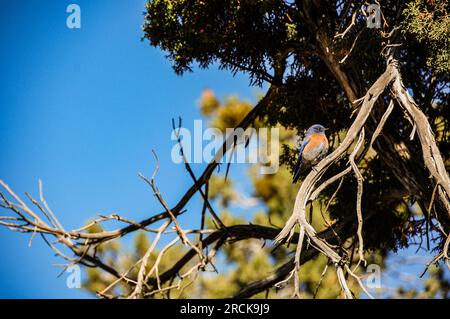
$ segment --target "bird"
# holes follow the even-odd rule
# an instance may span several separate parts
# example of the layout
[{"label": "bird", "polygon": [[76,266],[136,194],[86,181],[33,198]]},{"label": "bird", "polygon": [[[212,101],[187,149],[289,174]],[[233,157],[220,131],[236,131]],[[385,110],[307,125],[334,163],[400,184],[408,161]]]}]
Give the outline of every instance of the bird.
[{"label": "bird", "polygon": [[316,164],[327,155],[329,148],[328,140],[325,134],[326,128],[319,124],[315,124],[308,128],[305,137],[300,148],[298,158],[294,170],[293,181],[294,185],[299,179],[302,173],[303,173],[308,169]]}]

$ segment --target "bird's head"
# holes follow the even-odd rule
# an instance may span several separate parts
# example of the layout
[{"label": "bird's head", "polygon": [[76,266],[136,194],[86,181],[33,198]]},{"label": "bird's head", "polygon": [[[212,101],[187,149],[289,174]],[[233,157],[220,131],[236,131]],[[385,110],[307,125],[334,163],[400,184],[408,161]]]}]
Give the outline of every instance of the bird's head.
[{"label": "bird's head", "polygon": [[314,124],[316,125],[313,125],[308,129],[306,134],[308,135],[320,133],[323,133],[328,129],[323,126],[319,124]]}]

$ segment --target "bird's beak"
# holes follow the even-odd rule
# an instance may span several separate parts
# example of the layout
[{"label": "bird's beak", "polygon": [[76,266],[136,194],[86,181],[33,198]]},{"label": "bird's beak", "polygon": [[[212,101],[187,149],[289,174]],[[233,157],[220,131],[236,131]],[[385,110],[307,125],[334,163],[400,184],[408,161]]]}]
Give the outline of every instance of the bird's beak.
[{"label": "bird's beak", "polygon": [[324,132],[325,131],[329,130],[329,128],[324,128]]}]

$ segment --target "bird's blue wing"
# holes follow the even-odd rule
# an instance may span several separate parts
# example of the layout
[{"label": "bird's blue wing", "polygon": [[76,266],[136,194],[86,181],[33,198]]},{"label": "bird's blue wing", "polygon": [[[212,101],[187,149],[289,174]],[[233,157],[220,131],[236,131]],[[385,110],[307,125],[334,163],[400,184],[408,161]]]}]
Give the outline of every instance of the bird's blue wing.
[{"label": "bird's blue wing", "polygon": [[305,147],[308,143],[310,139],[309,136],[305,138],[300,148],[298,157],[297,162],[294,169],[293,183],[296,183],[298,180],[300,176],[302,160],[302,154]]},{"label": "bird's blue wing", "polygon": [[303,140],[305,141],[303,141],[299,151],[299,158],[303,157],[302,156],[303,151],[305,147],[308,143],[310,141],[310,137],[308,135],[308,137]]}]

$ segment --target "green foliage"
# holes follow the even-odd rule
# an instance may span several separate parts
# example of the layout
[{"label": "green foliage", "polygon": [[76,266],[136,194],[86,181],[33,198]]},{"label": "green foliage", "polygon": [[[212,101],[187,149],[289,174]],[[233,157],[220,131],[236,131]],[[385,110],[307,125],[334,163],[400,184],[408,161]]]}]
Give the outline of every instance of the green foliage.
[{"label": "green foliage", "polygon": [[[250,69],[255,68],[259,71],[266,69],[262,66],[266,59],[273,59],[284,44],[287,32],[284,20],[285,9],[282,2],[271,0],[251,1],[231,0],[227,1],[215,0],[201,1],[179,0],[157,0],[148,2],[144,28],[145,36],[150,40],[152,44],[166,50],[176,72],[181,73],[191,70],[191,66],[194,61],[198,62],[200,66],[205,68],[217,60],[221,62],[221,67],[236,70],[236,64],[246,65]],[[261,83],[260,79],[255,77],[256,82]]]},{"label": "green foliage", "polygon": [[403,33],[411,36],[420,43],[428,46],[426,62],[429,68],[434,70],[437,74],[449,74],[450,70],[450,14],[449,16],[450,4],[448,1],[434,1],[416,0],[407,4],[403,14],[405,18],[401,25],[403,29]]}]

